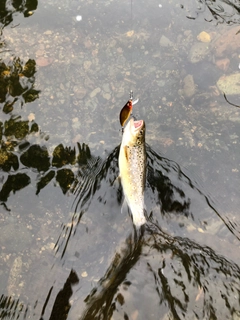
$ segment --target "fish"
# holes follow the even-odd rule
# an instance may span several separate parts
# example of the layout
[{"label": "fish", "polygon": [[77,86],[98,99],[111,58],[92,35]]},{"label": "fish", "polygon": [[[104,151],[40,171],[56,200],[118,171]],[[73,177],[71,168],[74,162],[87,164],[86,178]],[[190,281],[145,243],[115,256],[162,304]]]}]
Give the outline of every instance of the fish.
[{"label": "fish", "polygon": [[145,124],[144,120],[140,120],[136,121],[131,117],[124,130],[121,143],[118,161],[120,174],[119,176],[127,204],[130,209],[132,216],[134,225],[139,228],[142,225],[146,223],[145,212],[144,196],[144,192],[146,180],[146,157],[145,134]]}]

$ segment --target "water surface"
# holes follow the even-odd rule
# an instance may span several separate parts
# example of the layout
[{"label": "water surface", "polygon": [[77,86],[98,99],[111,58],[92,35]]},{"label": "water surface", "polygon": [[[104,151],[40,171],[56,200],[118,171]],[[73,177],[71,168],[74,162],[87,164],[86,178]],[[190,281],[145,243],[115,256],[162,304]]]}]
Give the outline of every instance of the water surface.
[{"label": "water surface", "polygon": [[[1,80],[0,98],[1,110],[0,199],[1,203],[0,312],[0,319],[133,319],[240,319],[239,196],[239,109],[228,103],[239,105],[239,93],[224,95],[217,85],[222,75],[229,76],[239,73],[239,7],[234,3],[219,1],[215,3],[190,1],[136,2],[94,1],[6,2],[1,5]],[[119,112],[128,99],[130,90],[139,101],[134,107],[135,116],[146,121],[147,163],[147,179],[145,199],[148,215],[148,224],[141,234],[136,235],[129,212],[121,210],[123,199],[121,187],[116,180],[118,176],[118,156],[121,139]]]}]

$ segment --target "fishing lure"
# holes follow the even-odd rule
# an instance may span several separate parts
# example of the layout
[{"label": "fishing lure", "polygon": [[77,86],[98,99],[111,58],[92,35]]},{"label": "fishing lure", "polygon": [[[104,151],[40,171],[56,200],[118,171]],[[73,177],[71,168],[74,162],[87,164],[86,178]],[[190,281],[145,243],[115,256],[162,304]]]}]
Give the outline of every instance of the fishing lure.
[{"label": "fishing lure", "polygon": [[121,110],[119,119],[120,121],[121,126],[124,127],[125,124],[128,118],[129,118],[132,111],[132,101],[130,98],[128,101]]},{"label": "fishing lure", "polygon": [[130,116],[132,112],[132,107],[140,100],[138,99],[133,100],[133,92],[131,89],[130,94],[130,99],[128,101],[121,110],[119,118],[120,122],[120,123],[122,127],[123,128],[126,122]]}]

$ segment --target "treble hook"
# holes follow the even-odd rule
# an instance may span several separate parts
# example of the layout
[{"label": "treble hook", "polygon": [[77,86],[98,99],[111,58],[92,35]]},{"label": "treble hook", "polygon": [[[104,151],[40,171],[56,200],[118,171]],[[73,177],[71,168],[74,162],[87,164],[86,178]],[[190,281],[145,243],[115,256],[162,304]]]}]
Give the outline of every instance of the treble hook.
[{"label": "treble hook", "polygon": [[133,92],[134,91],[130,90],[130,100],[132,101],[132,105],[134,105],[140,100],[138,99],[133,100]]},{"label": "treble hook", "polygon": [[130,94],[130,99],[132,102],[132,106],[136,104],[139,100],[140,99],[134,99],[133,101],[133,92],[131,89]]}]

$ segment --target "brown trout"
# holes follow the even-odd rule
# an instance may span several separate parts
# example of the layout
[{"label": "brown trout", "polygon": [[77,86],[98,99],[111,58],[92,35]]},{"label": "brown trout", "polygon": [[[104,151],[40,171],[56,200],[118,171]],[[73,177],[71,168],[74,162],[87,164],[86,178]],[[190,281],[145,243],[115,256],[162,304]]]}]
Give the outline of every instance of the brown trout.
[{"label": "brown trout", "polygon": [[134,223],[136,227],[139,227],[145,223],[146,221],[144,213],[145,209],[144,200],[144,193],[146,178],[146,160],[145,137],[145,123],[143,120],[135,121],[131,118],[127,124],[124,130],[122,141],[120,149],[119,160],[118,158],[119,163],[120,177],[123,190],[126,201],[131,211]]}]

